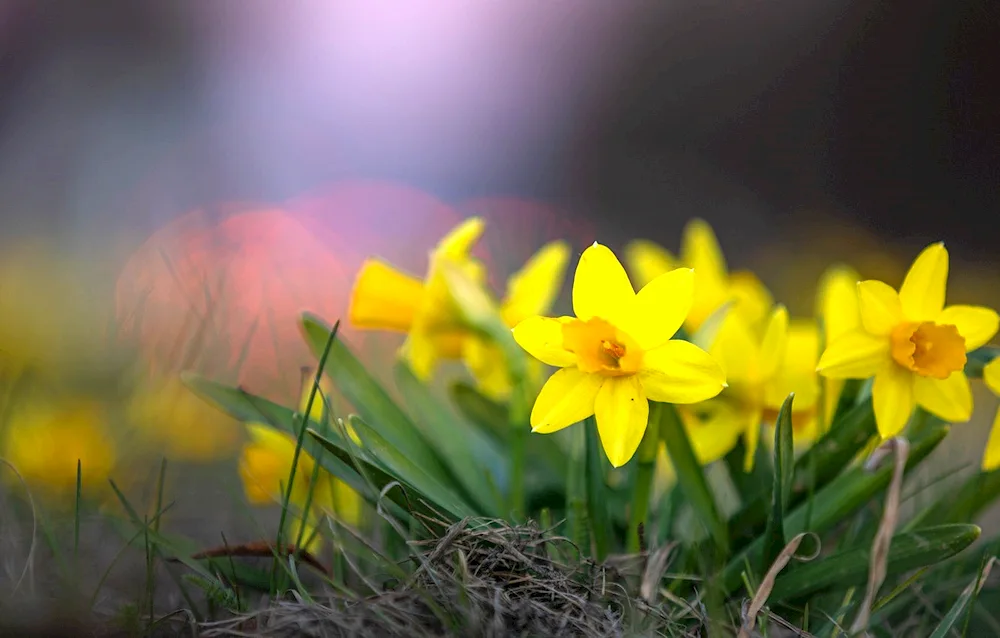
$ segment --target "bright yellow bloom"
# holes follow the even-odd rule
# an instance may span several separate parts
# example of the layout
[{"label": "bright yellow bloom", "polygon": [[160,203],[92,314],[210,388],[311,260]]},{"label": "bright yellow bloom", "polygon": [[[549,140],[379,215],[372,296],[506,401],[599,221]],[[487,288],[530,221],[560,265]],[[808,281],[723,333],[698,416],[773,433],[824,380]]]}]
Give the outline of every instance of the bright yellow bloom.
[{"label": "bright yellow bloom", "polygon": [[[483,231],[483,221],[472,217],[446,236],[432,253],[426,280],[422,282],[378,260],[368,260],[362,267],[352,296],[350,318],[353,325],[362,328],[407,332],[409,336],[402,352],[418,378],[427,380],[438,360],[463,360],[484,393],[497,400],[508,396],[512,387],[502,353],[494,343],[469,329],[462,320],[449,293],[444,272],[446,267],[456,267],[477,286],[485,286],[485,274],[481,263],[468,253]],[[511,328],[526,317],[548,312],[561,287],[569,254],[566,242],[554,241],[545,246],[508,280],[506,296],[495,310]],[[537,368],[532,371],[537,377],[541,371]]]},{"label": "bright yellow bloom", "polygon": [[[726,401],[718,400],[710,400],[678,411],[687,435],[699,464],[705,466],[721,459],[733,449],[744,432],[736,407]],[[662,494],[675,483],[675,471],[664,444],[660,444],[656,462],[656,494]]]},{"label": "bright yellow bloom", "polygon": [[[1000,410],[999,408],[994,419],[986,449],[982,461],[982,471],[991,471],[1000,467]],[[1000,358],[996,358],[984,367],[983,378],[986,384],[996,395],[1000,396]]]},{"label": "bright yellow bloom", "polygon": [[828,344],[819,362],[818,371],[825,376],[835,378],[875,378],[872,390],[875,417],[882,438],[894,436],[904,428],[916,405],[949,422],[966,422],[972,414],[972,397],[968,380],[963,370],[966,362],[966,353],[988,342],[997,332],[1000,319],[994,309],[960,305],[944,307],[948,269],[948,253],[941,242],[925,248],[911,266],[898,292],[883,282],[874,280],[862,281],[857,286],[862,323],[861,327],[847,332]]},{"label": "bright yellow bloom", "polygon": [[89,492],[105,486],[116,464],[116,448],[107,424],[107,413],[100,404],[86,399],[53,403],[36,403],[16,409],[3,428],[3,442],[0,455],[14,465],[31,488],[39,490],[43,496],[58,499],[71,499],[76,491],[77,463],[80,462],[82,489]]},{"label": "bright yellow bloom", "polygon": [[789,324],[787,339],[783,361],[771,387],[771,396],[764,414],[765,432],[768,436],[764,441],[773,448],[773,437],[777,411],[773,406],[780,408],[780,402],[790,393],[794,392],[792,422],[794,446],[797,453],[806,449],[818,438],[818,422],[816,410],[819,396],[819,378],[815,370],[821,350],[819,328],[814,320],[793,319]]},{"label": "bright yellow bloom", "polygon": [[[854,270],[845,266],[837,265],[828,269],[821,278],[817,297],[817,316],[821,319],[824,329],[824,343],[830,344],[846,333],[859,328],[861,324],[861,318],[857,290],[857,282],[861,279]],[[828,427],[834,415],[844,383],[843,379],[825,377],[822,381],[824,390],[824,400],[822,422]]]},{"label": "bright yellow bloom", "polygon": [[695,332],[709,316],[727,302],[733,302],[732,310],[754,325],[764,319],[773,302],[770,294],[757,277],[748,271],[741,271],[730,274],[712,227],[704,220],[694,219],[684,228],[679,260],[657,244],[644,240],[634,241],[626,247],[626,260],[639,284],[643,286],[661,274],[679,266],[693,268],[695,272],[694,297],[691,310],[684,324],[689,333]]},{"label": "bright yellow bloom", "polygon": [[238,422],[215,409],[192,393],[177,377],[164,380],[149,381],[141,385],[133,396],[127,407],[129,420],[136,428],[145,443],[172,460],[200,462],[209,462],[230,456],[238,446],[240,435],[240,427]]},{"label": "bright yellow bloom", "polygon": [[633,457],[648,424],[648,400],[680,404],[697,403],[717,395],[725,386],[725,376],[720,366],[708,353],[689,342],[671,339],[683,322],[692,304],[694,273],[685,267],[660,275],[636,293],[621,263],[607,247],[594,243],[580,258],[573,284],[573,306],[576,317],[529,317],[513,328],[514,338],[529,354],[546,364],[561,368],[547,380],[536,400],[529,420],[534,432],[548,434],[595,415],[602,444],[611,464],[619,468]]},{"label": "bright yellow bloom", "polygon": [[[244,447],[239,464],[239,472],[248,501],[255,505],[280,503],[288,484],[296,443],[295,439],[289,434],[261,424],[252,423],[247,425],[250,440]],[[307,526],[304,538],[315,537],[307,549],[317,551],[321,541],[320,537],[313,533],[320,521],[322,512],[336,512],[345,523],[356,525],[360,518],[360,496],[355,492],[324,470],[319,469],[316,484],[311,484],[316,461],[303,449],[300,455],[290,496],[290,507],[295,509],[301,525]],[[311,489],[312,495],[309,510],[303,512]]]}]

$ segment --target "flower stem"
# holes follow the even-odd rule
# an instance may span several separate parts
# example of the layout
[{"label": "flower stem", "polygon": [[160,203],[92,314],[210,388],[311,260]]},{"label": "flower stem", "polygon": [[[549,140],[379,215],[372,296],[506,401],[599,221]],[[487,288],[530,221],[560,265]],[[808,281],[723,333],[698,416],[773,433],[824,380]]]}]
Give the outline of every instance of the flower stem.
[{"label": "flower stem", "polygon": [[509,500],[508,508],[515,520],[522,521],[525,516],[525,490],[524,477],[526,466],[526,455],[527,441],[529,434],[524,382],[517,382],[514,386],[509,406],[509,450],[511,461]]},{"label": "flower stem", "polygon": [[626,550],[630,553],[636,553],[644,549],[640,536],[644,536],[648,528],[647,520],[648,516],[650,496],[655,472],[656,457],[660,440],[659,432],[660,412],[661,407],[653,402],[650,406],[650,415],[645,433],[637,451],[636,456],[638,463],[633,489],[628,531],[626,542]]}]

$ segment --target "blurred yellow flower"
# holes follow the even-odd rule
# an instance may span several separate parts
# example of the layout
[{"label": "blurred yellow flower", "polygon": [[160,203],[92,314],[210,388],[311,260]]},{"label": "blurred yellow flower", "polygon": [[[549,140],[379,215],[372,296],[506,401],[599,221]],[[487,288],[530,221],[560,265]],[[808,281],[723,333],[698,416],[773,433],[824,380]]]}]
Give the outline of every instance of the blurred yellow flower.
[{"label": "blurred yellow flower", "polygon": [[612,465],[619,468],[632,458],[642,439],[648,421],[649,400],[680,404],[695,403],[716,396],[725,386],[725,376],[719,364],[708,353],[689,342],[671,339],[683,323],[692,303],[694,271],[682,267],[659,276],[636,293],[621,263],[607,247],[594,243],[580,258],[573,284],[573,306],[576,317],[529,317],[513,328],[514,338],[529,354],[546,364],[561,368],[548,379],[536,399],[530,419],[534,433],[553,433],[595,414],[602,445]]},{"label": "blurred yellow flower", "polygon": [[[439,360],[463,360],[484,393],[498,400],[510,394],[510,381],[502,354],[495,344],[470,330],[460,316],[450,296],[444,273],[446,268],[456,268],[474,284],[485,288],[485,274],[482,264],[468,253],[483,231],[483,221],[471,217],[447,235],[431,254],[428,272],[423,282],[379,260],[369,259],[363,264],[353,291],[349,314],[351,323],[360,328],[386,330],[409,333],[402,353],[418,378],[426,380]],[[545,246],[508,280],[506,296],[498,306],[488,310],[498,312],[507,325],[513,326],[525,317],[548,311],[561,287],[569,252],[566,242],[554,241]]]},{"label": "blurred yellow flower", "polygon": [[136,427],[143,442],[172,460],[205,463],[229,457],[237,448],[241,435],[239,423],[208,404],[193,393],[176,376],[163,379],[152,379],[141,384],[130,400],[127,411],[129,422]]},{"label": "blurred yellow flower", "polygon": [[[998,408],[992,426],[986,449],[982,461],[982,471],[991,471],[1000,467],[1000,408]],[[996,395],[1000,397],[1000,358],[996,358],[984,367],[983,378],[986,384]]]},{"label": "blurred yellow flower", "polygon": [[983,307],[958,305],[945,307],[948,266],[948,253],[941,242],[926,247],[909,268],[899,292],[881,281],[869,280],[858,283],[858,295],[862,327],[846,332],[827,345],[818,365],[819,373],[832,378],[875,378],[872,391],[876,421],[882,438],[894,436],[904,428],[916,405],[949,422],[966,422],[972,414],[972,395],[964,369],[966,353],[988,342],[997,332],[1000,319],[994,310]]},{"label": "blurred yellow flower", "polygon": [[711,226],[701,219],[693,219],[686,226],[683,233],[679,260],[655,243],[645,240],[635,240],[627,246],[625,252],[626,261],[640,286],[645,285],[659,275],[679,266],[693,268],[695,272],[694,297],[691,310],[684,324],[689,333],[694,333],[709,316],[727,302],[733,302],[732,311],[740,315],[752,324],[763,320],[773,303],[771,295],[757,277],[749,271],[729,272],[722,252]]},{"label": "blurred yellow flower", "polygon": [[[247,427],[250,440],[245,445],[239,461],[239,472],[248,501],[255,505],[280,503],[287,485],[292,466],[296,441],[291,435],[262,424],[250,423]],[[304,538],[314,537],[306,549],[316,552],[321,544],[321,537],[314,533],[321,519],[322,512],[336,512],[339,518],[347,524],[357,525],[360,519],[360,496],[353,490],[321,468],[318,472],[316,484],[312,482],[315,465],[314,459],[303,450],[300,454],[289,501],[290,507],[294,509],[300,523],[306,527]],[[308,500],[310,504],[308,511],[304,511]],[[293,528],[292,534],[297,534],[298,530]]]},{"label": "blurred yellow flower", "polygon": [[[823,341],[827,344],[832,343],[846,333],[859,328],[861,321],[857,290],[857,282],[861,279],[854,270],[842,265],[836,265],[827,269],[821,278],[818,288],[816,313],[823,325]],[[824,398],[821,422],[825,429],[831,423],[844,383],[844,379],[834,378],[823,378]]]},{"label": "blurred yellow flower", "polygon": [[0,454],[14,466],[32,489],[37,489],[42,496],[57,499],[70,499],[75,495],[78,459],[80,463],[83,492],[91,492],[104,487],[116,465],[116,447],[107,423],[107,414],[102,404],[83,398],[42,403],[38,402],[16,408],[2,430],[3,436]]},{"label": "blurred yellow flower", "polygon": [[[678,412],[698,462],[704,466],[721,459],[733,449],[744,432],[736,407],[727,401],[716,400],[709,401],[686,407]],[[675,473],[665,445],[661,443],[658,451],[656,463],[656,494],[662,494],[675,483]]]},{"label": "blurred yellow flower", "polygon": [[[332,426],[331,402],[332,386],[328,378],[324,376],[320,379],[319,387],[310,410],[308,418],[312,422],[326,424]],[[309,401],[315,378],[315,371],[308,368],[302,368],[302,387],[298,411],[301,416],[309,407]],[[358,446],[363,445],[359,436],[350,423],[344,422],[345,429],[350,439]]]},{"label": "blurred yellow flower", "polygon": [[772,386],[772,395],[763,417],[768,446],[773,448],[773,437],[775,424],[780,403],[791,392],[795,393],[792,416],[793,437],[796,453],[805,450],[815,442],[819,434],[817,412],[820,380],[815,370],[821,350],[819,327],[814,320],[792,319],[789,324],[787,340],[783,360]]}]

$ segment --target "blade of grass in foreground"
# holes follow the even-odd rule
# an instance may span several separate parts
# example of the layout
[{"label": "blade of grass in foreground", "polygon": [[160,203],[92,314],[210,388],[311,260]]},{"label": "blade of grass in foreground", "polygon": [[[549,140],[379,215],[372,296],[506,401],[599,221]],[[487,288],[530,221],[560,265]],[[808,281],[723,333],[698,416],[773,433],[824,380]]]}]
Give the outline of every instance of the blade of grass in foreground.
[{"label": "blade of grass in foreground", "polygon": [[949,635],[961,616],[965,615],[974,603],[988,576],[997,558],[990,557],[977,573],[974,579],[963,591],[954,604],[935,629],[929,638],[945,638]]},{"label": "blade of grass in foreground", "polygon": [[771,513],[765,533],[765,542],[762,565],[758,566],[760,573],[764,573],[783,551],[787,543],[784,531],[784,512],[788,506],[792,485],[794,456],[793,433],[791,418],[794,394],[790,394],[782,404],[776,421],[773,459],[773,480]]}]

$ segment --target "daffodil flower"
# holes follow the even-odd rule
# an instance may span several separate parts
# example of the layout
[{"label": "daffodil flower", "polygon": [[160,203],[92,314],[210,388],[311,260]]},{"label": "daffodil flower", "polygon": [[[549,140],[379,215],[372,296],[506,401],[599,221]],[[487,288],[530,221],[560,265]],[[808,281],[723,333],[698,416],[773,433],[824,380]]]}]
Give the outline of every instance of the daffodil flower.
[{"label": "daffodil flower", "polygon": [[574,276],[572,298],[575,317],[550,318],[538,315],[521,321],[512,331],[519,346],[541,362],[560,368],[546,381],[534,403],[530,419],[533,433],[553,433],[595,414],[602,445],[612,465],[619,468],[632,458],[647,428],[649,400],[681,404],[695,403],[716,396],[725,386],[725,376],[719,364],[708,353],[689,342],[671,339],[684,321],[692,304],[694,271],[683,267],[658,276],[636,293],[621,263],[607,247],[596,243],[583,252]]},{"label": "daffodil flower", "polygon": [[861,281],[857,286],[862,327],[847,332],[828,344],[819,362],[818,372],[830,378],[874,378],[872,394],[877,427],[883,439],[894,436],[903,429],[917,405],[945,421],[966,422],[972,414],[972,396],[965,372],[966,353],[986,343],[996,334],[1000,320],[994,310],[983,307],[958,305],[945,307],[949,255],[941,242],[926,247],[911,266],[899,291],[880,281]]},{"label": "daffodil flower", "polygon": [[[444,273],[446,268],[456,268],[475,285],[485,287],[485,274],[481,263],[468,253],[483,232],[483,220],[471,218],[449,233],[432,253],[427,277],[423,282],[379,260],[367,260],[360,271],[353,293],[349,315],[352,324],[360,328],[407,332],[408,337],[402,353],[418,378],[426,380],[439,360],[463,360],[483,392],[495,400],[509,396],[511,384],[502,353],[497,346],[465,325],[451,298]],[[554,241],[545,246],[508,280],[506,297],[489,311],[498,313],[511,328],[525,317],[548,312],[561,287],[569,252],[566,242]],[[537,367],[532,373],[538,376],[542,373]]]},{"label": "daffodil flower", "polygon": [[[992,426],[986,449],[982,461],[982,471],[991,471],[1000,467],[1000,408],[998,408]],[[984,367],[983,378],[986,384],[996,396],[1000,396],[1000,358],[996,358]]]},{"label": "daffodil flower", "polygon": [[695,272],[694,297],[691,310],[683,325],[692,335],[710,315],[727,302],[733,302],[732,311],[742,316],[753,325],[766,317],[773,303],[771,295],[755,275],[747,271],[730,273],[714,232],[708,223],[696,218],[687,224],[683,233],[679,260],[659,245],[646,240],[636,240],[626,247],[626,261],[640,285],[645,285],[659,275],[679,266],[692,267]]},{"label": "daffodil flower", "polygon": [[[298,539],[298,530],[304,527],[303,539],[311,540],[306,548],[315,553],[321,545],[321,537],[315,532],[323,511],[334,511],[344,523],[356,525],[360,519],[360,496],[348,486],[322,469],[318,471],[316,483],[312,484],[316,461],[304,450],[300,454],[288,505],[296,510],[298,528],[293,528],[290,539]],[[290,476],[296,441],[291,435],[262,424],[252,423],[248,425],[249,442],[244,446],[239,463],[239,472],[248,501],[254,505],[281,503]],[[307,500],[311,506],[305,511]]]},{"label": "daffodil flower", "polygon": [[784,356],[777,375],[772,381],[771,394],[763,416],[766,436],[765,441],[769,448],[773,448],[773,435],[780,403],[791,393],[795,394],[791,419],[794,446],[797,453],[809,448],[819,436],[817,412],[820,380],[815,370],[821,349],[819,328],[815,320],[793,319],[789,323]]},{"label": "daffodil flower", "polygon": [[[842,265],[836,265],[828,269],[821,277],[817,297],[817,315],[822,321],[824,342],[829,345],[845,334],[860,327],[861,321],[857,290],[857,282],[861,279],[854,270]],[[827,428],[834,415],[844,384],[844,379],[824,377],[822,381],[824,390],[822,421]]]},{"label": "daffodil flower", "polygon": [[[728,402],[719,400],[711,400],[677,411],[699,465],[706,466],[723,458],[734,448],[745,431],[736,407]],[[663,494],[675,483],[676,475],[665,445],[661,444],[657,453],[655,486],[657,497]]]}]

